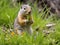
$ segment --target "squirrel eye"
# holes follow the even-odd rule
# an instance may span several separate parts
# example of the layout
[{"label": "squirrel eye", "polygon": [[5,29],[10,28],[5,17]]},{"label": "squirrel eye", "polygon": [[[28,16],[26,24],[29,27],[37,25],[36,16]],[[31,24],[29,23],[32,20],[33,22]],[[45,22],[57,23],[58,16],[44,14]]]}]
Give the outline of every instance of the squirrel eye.
[{"label": "squirrel eye", "polygon": [[26,10],[26,8],[23,9]]}]

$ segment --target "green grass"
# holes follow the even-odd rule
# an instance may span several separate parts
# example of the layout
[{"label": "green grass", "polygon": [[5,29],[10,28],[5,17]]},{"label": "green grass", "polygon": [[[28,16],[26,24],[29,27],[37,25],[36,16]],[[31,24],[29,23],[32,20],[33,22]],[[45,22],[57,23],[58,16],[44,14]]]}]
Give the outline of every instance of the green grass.
[{"label": "green grass", "polygon": [[[14,7],[10,1],[6,0],[0,0],[0,45],[60,45],[60,20],[56,20],[56,18],[54,21],[52,17],[48,17],[50,18],[46,19],[47,14],[49,13],[45,14],[46,11],[45,12],[43,11],[44,9],[39,13],[37,10],[38,10],[36,6],[36,5],[35,3],[33,8],[32,6],[32,14],[34,21],[33,25],[32,26],[35,32],[34,31],[33,35],[29,35],[26,33],[25,32],[22,36],[16,35],[16,34],[12,36],[11,33],[10,31],[9,33],[10,28],[14,28],[13,27],[14,19],[15,19],[17,15],[21,5],[16,6]],[[54,22],[56,24],[55,29],[56,31],[53,33],[51,33],[45,37],[44,38],[44,33],[42,33],[42,31],[45,27],[46,24],[50,22]],[[39,26],[40,30],[39,28],[38,34],[37,36],[35,29],[37,28],[35,27],[37,27]],[[6,29],[5,33],[3,29],[2,30],[3,25],[6,25],[4,26],[9,28],[7,29]],[[45,15],[46,15],[43,20],[43,17],[42,19],[43,15]],[[46,10],[48,11],[50,10],[48,9]],[[14,29],[12,29],[12,30],[13,30]]]}]

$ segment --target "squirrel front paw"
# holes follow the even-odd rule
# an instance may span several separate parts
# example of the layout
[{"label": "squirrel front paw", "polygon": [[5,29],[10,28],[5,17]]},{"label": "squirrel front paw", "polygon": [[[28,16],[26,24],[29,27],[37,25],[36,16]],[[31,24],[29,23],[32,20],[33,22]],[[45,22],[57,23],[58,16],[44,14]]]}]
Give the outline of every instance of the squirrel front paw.
[{"label": "squirrel front paw", "polygon": [[27,24],[29,25],[33,24],[33,21],[28,21]]}]

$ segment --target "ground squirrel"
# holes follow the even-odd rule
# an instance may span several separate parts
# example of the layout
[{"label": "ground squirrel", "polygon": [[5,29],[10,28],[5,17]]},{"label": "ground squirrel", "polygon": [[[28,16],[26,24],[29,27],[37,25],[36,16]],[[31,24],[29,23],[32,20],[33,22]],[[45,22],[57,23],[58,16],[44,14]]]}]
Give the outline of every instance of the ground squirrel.
[{"label": "ground squirrel", "polygon": [[33,21],[31,13],[31,7],[28,5],[22,5],[20,11],[19,9],[18,15],[15,20],[14,23],[14,29],[16,33],[20,35],[24,32],[28,32],[30,34],[34,33],[33,32],[31,24],[33,24]]}]

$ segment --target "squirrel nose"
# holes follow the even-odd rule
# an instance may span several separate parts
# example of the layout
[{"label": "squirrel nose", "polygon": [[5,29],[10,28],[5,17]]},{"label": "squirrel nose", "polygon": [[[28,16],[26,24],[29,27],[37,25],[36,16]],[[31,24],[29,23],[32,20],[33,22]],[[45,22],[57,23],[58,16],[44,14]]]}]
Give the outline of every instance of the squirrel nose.
[{"label": "squirrel nose", "polygon": [[27,13],[31,14],[31,10],[30,12]]}]

